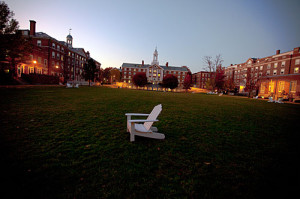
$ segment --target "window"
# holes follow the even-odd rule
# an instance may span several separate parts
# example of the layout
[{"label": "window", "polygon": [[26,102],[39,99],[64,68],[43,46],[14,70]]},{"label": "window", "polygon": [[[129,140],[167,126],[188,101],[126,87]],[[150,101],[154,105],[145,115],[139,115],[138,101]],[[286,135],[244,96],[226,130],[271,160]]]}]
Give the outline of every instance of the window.
[{"label": "window", "polygon": [[269,83],[269,92],[273,93],[274,91],[274,82],[272,81],[270,82]]},{"label": "window", "polygon": [[265,93],[265,82],[261,83],[260,89],[260,93]]},{"label": "window", "polygon": [[297,81],[291,81],[290,84],[290,92],[296,92],[296,89]]},{"label": "window", "polygon": [[42,63],[42,58],[40,57],[38,57],[38,63]]},{"label": "window", "polygon": [[271,65],[269,63],[267,66],[267,69],[270,69],[271,67]]},{"label": "window", "polygon": [[37,40],[37,46],[41,46],[41,40]]},{"label": "window", "polygon": [[270,70],[267,70],[266,74],[267,76],[270,75]]},{"label": "window", "polygon": [[29,67],[29,73],[34,73],[34,67]]},{"label": "window", "polygon": [[294,68],[294,73],[299,73],[299,67],[295,67],[297,68]]},{"label": "window", "polygon": [[300,59],[296,59],[295,64],[295,65],[299,65],[300,63]]},{"label": "window", "polygon": [[260,66],[260,70],[263,70],[263,66]]},{"label": "window", "polygon": [[274,63],[274,68],[277,68],[278,64],[279,63]]},{"label": "window", "polygon": [[277,75],[277,70],[273,70],[273,75]]},{"label": "window", "polygon": [[285,62],[284,60],[281,64],[281,67],[284,67],[285,66]]},{"label": "window", "polygon": [[47,59],[44,59],[44,66],[47,66]]},{"label": "window", "polygon": [[284,89],[285,82],[283,81],[279,81],[278,92],[282,92]]},{"label": "window", "polygon": [[52,52],[52,58],[55,58],[55,52]]},{"label": "window", "polygon": [[61,46],[57,45],[57,50],[60,51],[60,47]]},{"label": "window", "polygon": [[55,43],[52,43],[52,47],[55,48],[56,44],[55,46]]},{"label": "window", "polygon": [[281,75],[284,74],[285,69],[283,69],[285,68],[281,69],[280,73]]}]

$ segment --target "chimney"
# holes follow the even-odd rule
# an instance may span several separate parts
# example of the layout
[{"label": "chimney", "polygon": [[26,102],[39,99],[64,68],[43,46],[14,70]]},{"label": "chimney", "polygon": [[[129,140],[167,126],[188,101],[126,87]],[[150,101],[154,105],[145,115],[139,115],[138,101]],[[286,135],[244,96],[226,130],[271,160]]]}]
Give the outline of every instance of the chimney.
[{"label": "chimney", "polygon": [[276,55],[280,54],[280,50],[277,50],[276,53]]},{"label": "chimney", "polygon": [[30,20],[30,35],[33,36],[35,35],[36,31],[36,21],[32,20]]},{"label": "chimney", "polygon": [[166,67],[168,67],[168,62],[166,62]]},{"label": "chimney", "polygon": [[86,53],[88,58],[90,58],[90,54],[88,50]]},{"label": "chimney", "polygon": [[142,66],[144,66],[144,60],[142,60]]}]

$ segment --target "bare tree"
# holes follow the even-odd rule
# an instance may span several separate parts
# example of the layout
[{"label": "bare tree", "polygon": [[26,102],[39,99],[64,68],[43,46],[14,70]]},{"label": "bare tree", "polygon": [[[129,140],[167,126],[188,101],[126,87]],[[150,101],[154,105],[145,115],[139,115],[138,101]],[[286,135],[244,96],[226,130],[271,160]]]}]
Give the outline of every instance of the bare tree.
[{"label": "bare tree", "polygon": [[215,76],[217,69],[222,67],[223,59],[221,55],[222,54],[218,54],[218,56],[217,54],[214,60],[211,56],[204,56],[203,61],[203,62],[205,66],[205,70],[209,72],[210,76],[209,82],[208,82],[210,86],[211,86],[214,91],[216,86]]}]

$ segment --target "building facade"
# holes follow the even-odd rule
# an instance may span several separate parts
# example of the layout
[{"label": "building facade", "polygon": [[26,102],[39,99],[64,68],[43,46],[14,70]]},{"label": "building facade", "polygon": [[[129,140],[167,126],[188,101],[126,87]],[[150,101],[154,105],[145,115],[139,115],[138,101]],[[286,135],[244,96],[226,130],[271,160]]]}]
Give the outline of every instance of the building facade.
[{"label": "building facade", "polygon": [[178,78],[178,86],[180,89],[183,85],[184,79],[186,76],[190,71],[188,67],[187,66],[177,67],[173,66],[169,66],[167,61],[166,65],[159,65],[158,56],[158,52],[156,48],[153,54],[153,60],[151,64],[144,64],[143,60],[141,64],[125,63],[122,64],[122,77],[121,81],[128,84],[132,85],[132,78],[135,74],[139,72],[143,72],[147,74],[146,75],[148,83],[150,83],[154,85],[158,85],[162,83],[163,79],[163,77],[169,74],[171,74]]},{"label": "building facade", "polygon": [[212,77],[213,73],[214,72],[203,71],[199,71],[201,72],[194,73],[192,76],[192,81],[194,85],[195,88],[209,89],[207,87],[207,82],[209,82],[211,77]]},{"label": "building facade", "polygon": [[[85,82],[83,75],[83,69],[85,62],[86,64],[87,59],[91,58],[89,52],[84,50],[84,48],[73,48],[73,38],[70,33],[66,38],[66,41],[59,41],[45,33],[41,32],[36,32],[36,22],[30,19],[30,30],[20,30],[23,36],[31,38],[33,48],[30,60],[25,63],[22,63],[16,66],[17,75],[20,77],[22,73],[28,74],[32,73],[56,76],[60,76],[60,82],[64,83],[68,81]],[[100,71],[101,63],[95,60],[94,60],[98,68]]]},{"label": "building facade", "polygon": [[250,58],[244,63],[237,64],[229,66],[225,69],[226,81],[233,81],[234,85],[238,88],[240,92],[251,91],[256,89],[258,96],[265,97],[274,97],[275,99],[282,98],[294,98],[300,94],[300,74],[299,70],[300,66],[300,47],[296,47],[291,51],[280,53],[280,50],[276,50],[276,54],[266,57],[262,58]]}]

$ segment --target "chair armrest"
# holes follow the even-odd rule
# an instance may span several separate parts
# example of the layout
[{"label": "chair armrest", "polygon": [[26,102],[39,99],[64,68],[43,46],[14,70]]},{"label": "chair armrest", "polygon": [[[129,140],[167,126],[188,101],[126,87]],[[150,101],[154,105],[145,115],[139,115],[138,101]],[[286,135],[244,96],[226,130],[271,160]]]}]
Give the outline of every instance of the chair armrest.
[{"label": "chair armrest", "polygon": [[137,113],[127,113],[124,115],[129,116],[149,116],[149,114]]},{"label": "chair armrest", "polygon": [[128,120],[129,123],[133,123],[144,122],[156,122],[160,120]]}]

